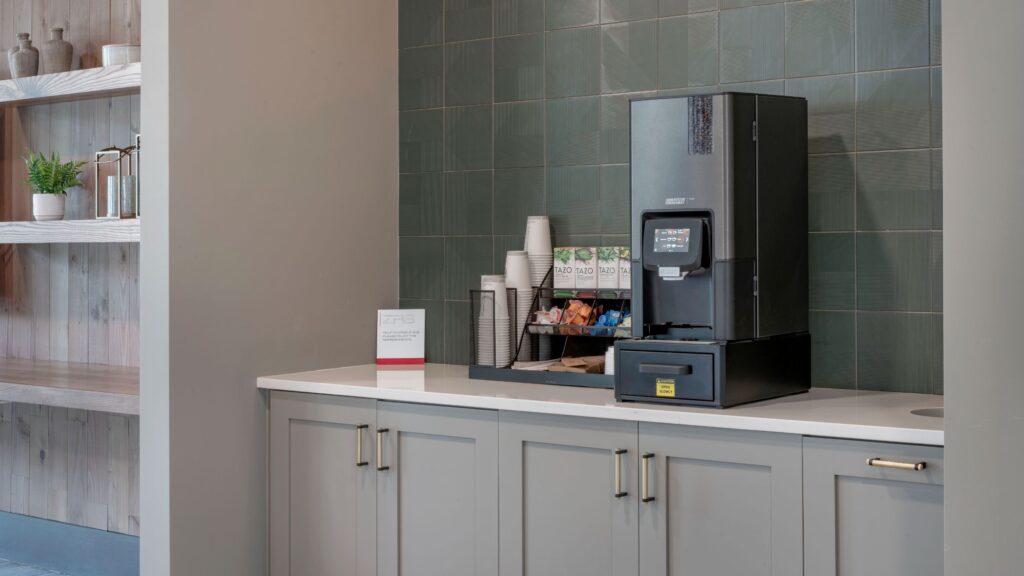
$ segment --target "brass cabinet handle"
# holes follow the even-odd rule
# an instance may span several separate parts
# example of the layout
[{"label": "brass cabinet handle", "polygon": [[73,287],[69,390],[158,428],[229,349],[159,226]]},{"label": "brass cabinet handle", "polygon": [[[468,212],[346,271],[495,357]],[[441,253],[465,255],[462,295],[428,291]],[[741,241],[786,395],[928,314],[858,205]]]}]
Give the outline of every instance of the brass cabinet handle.
[{"label": "brass cabinet handle", "polygon": [[616,498],[620,498],[625,497],[628,493],[622,490],[622,455],[627,453],[627,449],[619,449],[614,451],[614,489],[613,496]]},{"label": "brass cabinet handle", "polygon": [[356,425],[356,461],[355,463],[357,467],[367,466],[369,462],[364,460],[363,450],[364,436],[364,431],[369,427],[366,424]]},{"label": "brass cabinet handle", "polygon": [[655,500],[655,497],[650,495],[649,488],[649,476],[650,460],[656,455],[652,453],[646,453],[642,455],[642,462],[641,469],[642,477],[641,484],[642,488],[641,501],[645,503],[650,502]]},{"label": "brass cabinet handle", "polygon": [[869,458],[866,462],[868,466],[913,471],[919,471],[927,468],[927,462],[906,462],[887,460],[880,458]]},{"label": "brass cabinet handle", "polygon": [[383,434],[388,433],[390,429],[386,428],[379,428],[376,433],[377,437],[376,447],[377,467],[377,471],[384,471],[389,470],[389,466],[383,464]]}]

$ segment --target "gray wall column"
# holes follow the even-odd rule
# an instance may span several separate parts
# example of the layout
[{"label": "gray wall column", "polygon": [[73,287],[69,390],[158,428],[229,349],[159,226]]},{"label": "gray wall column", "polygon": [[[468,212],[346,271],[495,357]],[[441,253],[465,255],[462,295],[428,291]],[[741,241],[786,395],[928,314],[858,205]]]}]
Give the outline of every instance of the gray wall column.
[{"label": "gray wall column", "polygon": [[1022,71],[1024,4],[1018,0],[943,1],[944,189],[944,328],[946,415],[946,475],[945,480],[946,576],[1005,575],[1020,573],[1024,560],[1024,499],[1021,488],[1024,466],[1024,234],[1024,75]]},{"label": "gray wall column", "polygon": [[374,355],[376,308],[397,306],[398,167],[397,0],[318,0],[226,2],[153,0],[144,16],[144,79],[141,128],[146,158],[141,265],[141,359],[142,573],[151,576],[203,574],[262,575],[267,569],[267,402],[254,385],[258,375],[370,362]]}]

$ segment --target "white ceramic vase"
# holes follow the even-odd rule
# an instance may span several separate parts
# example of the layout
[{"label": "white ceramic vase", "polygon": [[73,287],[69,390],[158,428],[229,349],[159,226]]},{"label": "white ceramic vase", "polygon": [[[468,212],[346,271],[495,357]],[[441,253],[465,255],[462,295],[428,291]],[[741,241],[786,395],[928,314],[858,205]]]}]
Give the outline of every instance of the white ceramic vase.
[{"label": "white ceramic vase", "polygon": [[33,215],[35,220],[40,221],[59,220],[64,218],[65,210],[66,194],[55,194],[33,193]]}]

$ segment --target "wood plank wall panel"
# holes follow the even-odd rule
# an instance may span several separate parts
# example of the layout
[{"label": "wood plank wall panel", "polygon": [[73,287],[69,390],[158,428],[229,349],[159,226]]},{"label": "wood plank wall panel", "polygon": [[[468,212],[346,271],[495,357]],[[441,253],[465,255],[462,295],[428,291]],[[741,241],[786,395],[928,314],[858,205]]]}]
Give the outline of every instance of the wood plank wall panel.
[{"label": "wood plank wall panel", "polygon": [[138,453],[139,447],[139,417],[34,405],[0,403],[0,510],[30,515],[95,528],[135,535],[139,533]]},{"label": "wood plank wall panel", "polygon": [[[0,296],[0,356],[138,366],[139,278],[138,244],[56,244],[0,246],[3,292]],[[138,417],[24,404],[0,404],[0,510],[137,535],[139,528],[138,473]],[[139,95],[32,106],[4,113],[2,198],[0,212],[13,218],[29,219],[31,204],[21,160],[29,148],[42,153],[57,152],[64,158],[90,160],[94,151],[110,145],[129,146],[139,130],[139,99]],[[36,47],[49,38],[49,28],[61,25],[74,48],[73,69],[100,66],[101,45],[112,43],[140,43],[141,0],[0,0],[0,50],[15,46],[17,32],[29,31]],[[68,218],[91,218],[94,214],[92,170],[85,171],[85,186],[68,193]],[[0,79],[10,78],[8,61],[0,56]]]}]

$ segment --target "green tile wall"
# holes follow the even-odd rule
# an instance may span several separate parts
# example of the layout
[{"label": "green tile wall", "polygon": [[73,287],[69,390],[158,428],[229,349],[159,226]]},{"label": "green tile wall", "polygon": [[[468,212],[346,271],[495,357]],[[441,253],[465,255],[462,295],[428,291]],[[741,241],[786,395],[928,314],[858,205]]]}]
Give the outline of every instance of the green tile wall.
[{"label": "green tile wall", "polygon": [[469,358],[468,291],[483,273],[503,272],[504,252],[521,247],[527,215],[546,213],[553,219],[556,244],[625,244],[629,233],[628,101],[632,97],[691,94],[726,90],[798,95],[808,99],[810,282],[813,377],[815,386],[942,393],[942,243],[941,4],[935,0],[399,0],[400,201],[400,304],[427,309],[427,359],[465,364]]}]

